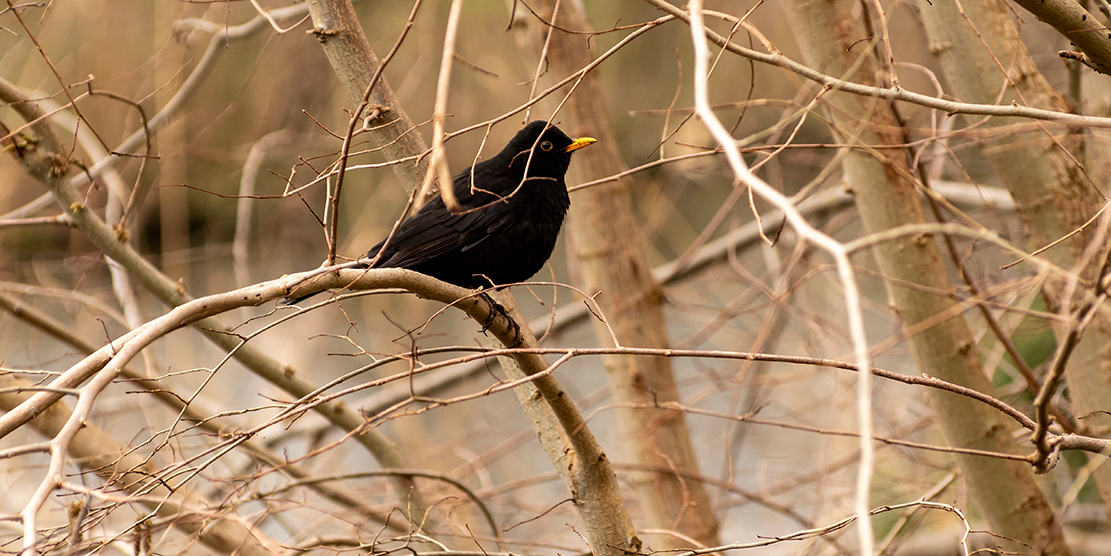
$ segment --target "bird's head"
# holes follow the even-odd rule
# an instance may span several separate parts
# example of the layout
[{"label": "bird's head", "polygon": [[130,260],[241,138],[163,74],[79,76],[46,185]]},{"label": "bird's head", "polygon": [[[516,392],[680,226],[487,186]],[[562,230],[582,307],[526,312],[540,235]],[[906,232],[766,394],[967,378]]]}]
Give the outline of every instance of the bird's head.
[{"label": "bird's head", "polygon": [[596,142],[595,138],[587,137],[572,139],[556,127],[543,120],[538,120],[530,123],[520,130],[508,144],[499,156],[507,156],[510,160],[508,167],[523,172],[527,163],[529,176],[537,176],[562,178],[568,167],[572,152]]}]

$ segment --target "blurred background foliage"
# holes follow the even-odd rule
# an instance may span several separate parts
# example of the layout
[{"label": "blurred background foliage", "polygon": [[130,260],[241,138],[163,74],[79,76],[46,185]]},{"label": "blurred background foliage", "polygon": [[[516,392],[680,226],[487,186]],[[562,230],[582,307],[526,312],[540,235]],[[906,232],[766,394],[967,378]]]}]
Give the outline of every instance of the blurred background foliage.
[{"label": "blurred background foliage", "polygon": [[[281,34],[266,26],[246,39],[229,40],[201,85],[154,139],[152,156],[141,177],[138,157],[117,166],[127,182],[153,188],[131,228],[131,244],[196,297],[236,288],[232,256],[240,178],[251,147],[274,131],[285,135],[266,151],[255,189],[249,246],[248,284],[317,266],[328,253],[320,223],[325,194],[321,184],[280,199],[287,185],[304,185],[336,157],[351,108],[305,20]],[[669,331],[674,347],[769,352],[849,359],[842,299],[825,257],[794,253],[794,239],[769,246],[753,243],[688,278],[666,285]],[[57,0],[22,12],[32,34],[74,96],[91,87],[136,101],[149,117],[167,103],[202,55],[210,36],[181,23],[193,17],[233,27],[258,15],[250,3],[125,0]],[[413,464],[460,479],[487,500],[515,550],[581,551],[565,495],[512,395],[503,394],[386,421],[381,427]],[[851,513],[856,440],[691,415],[689,420],[704,474],[719,481],[711,490],[724,540],[747,540],[829,522]],[[597,70],[623,161],[629,167],[714,146],[701,125],[687,125],[661,145],[692,105],[690,29],[674,21],[629,44]],[[684,401],[689,406],[832,430],[853,428],[853,375],[828,369],[714,360],[676,361]],[[19,295],[99,343],[129,330],[107,310],[65,292],[76,292],[115,305],[104,259],[78,232],[61,226],[0,229],[0,277],[5,291]],[[373,295],[302,316],[253,341],[320,384],[383,354],[404,353],[412,347],[407,333],[441,308],[407,295]],[[536,61],[523,59],[508,28],[512,17],[506,3],[473,0],[464,6],[446,128],[450,131],[499,116],[528,100]],[[653,266],[673,261],[701,234],[734,188],[720,158],[704,157],[651,168],[632,197]],[[212,411],[226,412],[229,430],[248,426],[283,394],[231,363],[210,376],[223,354],[194,332],[182,330],[152,346],[146,370],[184,398],[195,392]],[[729,55],[720,57],[711,80],[714,103],[767,102],[725,107],[718,113],[740,139],[766,131],[812,98],[817,86],[789,72]],[[416,122],[430,119],[449,2],[425,2],[403,47],[384,74]],[[388,168],[353,170],[345,182],[339,253],[357,257],[389,231],[407,196]],[[242,501],[239,513],[272,515],[260,527],[292,544],[315,534],[364,534],[375,529],[304,493],[277,502]],[[946,454],[887,445],[880,450],[873,493],[877,504],[913,500],[948,475],[954,465]],[[818,176],[833,155],[831,133],[817,111],[798,130],[793,144],[760,169],[760,176],[789,195]],[[125,383],[101,398],[94,419],[121,443],[152,451],[147,441],[176,417]],[[619,469],[625,460],[600,361],[583,358],[560,368],[560,376]],[[0,16],[0,75],[28,91],[63,104],[57,79],[23,28],[8,14]],[[878,435],[943,445],[921,390],[883,381],[876,384]],[[63,370],[83,356],[6,315],[0,315],[0,362],[6,369]],[[912,6],[894,2],[887,10],[903,87],[935,95],[933,60]],[[143,125],[134,107],[107,97],[81,100],[80,112],[109,149]],[[231,453],[197,479],[197,488],[216,498],[279,484],[275,474],[252,480],[249,458]],[[18,513],[41,472],[45,454],[0,460],[0,514]],[[358,2],[357,9],[372,49],[381,56],[390,49],[412,6],[403,2]],[[292,459],[340,436],[311,413],[288,427],[266,430],[260,439]],[[943,178],[988,186],[997,185],[980,152],[982,136],[954,136]],[[518,115],[495,127],[481,153],[481,130],[449,141],[447,158],[454,172],[497,150],[523,122]],[[1067,85],[1067,70],[1056,54],[1068,42],[1043,25],[1026,24],[1023,37],[1043,72],[1060,91]],[[0,215],[20,208],[46,191],[7,156],[0,159]],[[641,0],[585,2],[596,30],[654,19],[661,13]],[[863,275],[869,338],[876,345],[900,333],[878,278]],[[479,324],[447,312],[419,337],[419,346],[480,344]],[[765,2],[749,19],[787,56],[798,59],[794,38],[778,2]],[[369,460],[360,448],[346,442],[307,463],[320,474],[365,469]],[[461,540],[476,530],[464,498],[442,493],[437,521]],[[528,316],[543,317],[549,307],[580,304],[568,291],[539,286],[516,293]],[[1025,244],[1022,223],[1012,211],[972,207],[969,213],[1019,246]],[[862,233],[848,204],[813,217],[824,230],[845,241]],[[187,427],[152,458],[167,462],[207,446],[212,438]],[[351,492],[386,508],[397,504],[381,478],[345,482]],[[844,553],[853,542],[833,540],[774,547],[760,553]],[[922,539],[952,539],[959,524],[949,516],[931,513],[922,518]],[[963,243],[977,254],[979,278],[1002,281],[1005,256]],[[876,356],[879,367],[914,374],[905,346],[897,341]],[[594,345],[584,321],[546,337],[549,345]],[[1086,81],[1086,113],[1103,114],[1110,98],[1103,80]],[[901,104],[909,129],[920,138],[930,134],[931,110]],[[345,403],[367,410],[406,384],[351,395]],[[1041,479],[1051,498],[1063,495],[1076,477],[1061,468]],[[1097,504],[1078,504],[1074,522],[1108,531]],[[555,281],[576,283],[564,251],[565,237],[551,262]],[[17,551],[19,528],[9,521],[0,524],[0,551]],[[743,200],[711,238],[752,220]],[[59,498],[40,519],[64,527],[66,499]],[[626,34],[581,35],[601,53]],[[491,381],[485,369],[451,393],[475,392]],[[998,362],[999,380],[1014,371],[987,341],[984,358]],[[103,208],[107,191],[100,183],[86,190],[90,208]],[[189,551],[190,541],[168,535],[158,552]],[[153,318],[166,309],[149,295],[140,295],[144,317]],[[739,16],[755,3],[745,0],[709,6]],[[1002,391],[1008,401],[1028,410],[1029,398],[1016,389]],[[262,325],[246,319],[272,309],[262,306],[242,313],[245,332]],[[964,491],[952,486],[943,499],[966,507]],[[4,446],[36,441],[34,433],[19,431]],[[757,144],[781,144],[795,123]],[[839,171],[830,173],[821,188],[842,188]],[[895,524],[891,514],[876,520],[879,536]],[[376,153],[353,157],[355,165],[382,162]],[[380,376],[405,370],[404,361],[373,372]],[[1091,169],[1097,182],[1106,177],[1106,160]],[[124,526],[106,519],[102,535]],[[9,108],[0,108],[0,119],[16,121]],[[955,116],[954,128],[979,118]],[[870,256],[853,261],[874,270]],[[269,10],[289,3],[261,0]],[[773,301],[767,293],[789,283]],[[766,157],[752,151],[750,165]],[[724,35],[729,26],[709,22]]]}]

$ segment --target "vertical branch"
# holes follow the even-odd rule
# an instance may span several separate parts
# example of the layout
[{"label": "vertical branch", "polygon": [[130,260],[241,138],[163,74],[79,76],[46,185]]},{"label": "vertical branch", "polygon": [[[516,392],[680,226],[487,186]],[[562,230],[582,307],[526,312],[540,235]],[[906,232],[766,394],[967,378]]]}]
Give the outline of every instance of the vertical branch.
[{"label": "vertical branch", "polygon": [[[318,38],[337,76],[343,85],[350,99],[356,102],[342,146],[334,193],[329,199],[329,215],[326,232],[329,251],[326,264],[334,264],[336,256],[340,197],[349,153],[356,126],[369,107],[370,111],[363,128],[376,140],[387,159],[399,160],[428,150],[419,133],[412,133],[416,128],[396,99],[390,86],[382,76],[383,71],[406,38],[422,1],[416,0],[399,36],[393,47],[384,60],[380,61],[371,50],[349,0],[309,0],[307,3],[315,25],[313,32]],[[425,161],[418,159],[412,163],[393,164],[392,168],[406,190],[412,191],[420,185],[427,168]]]},{"label": "vertical branch", "polygon": [[[702,0],[690,0],[690,30],[695,53],[694,83],[696,112],[714,138],[724,150],[735,177],[763,198],[781,210],[803,240],[811,242],[829,253],[834,259],[844,294],[856,364],[862,369],[871,369],[866,335],[864,330],[861,297],[847,252],[842,244],[811,226],[786,197],[749,171],[741,156],[735,141],[717,117],[709,101],[707,82],[710,55],[702,13]],[[857,532],[862,554],[869,556],[874,552],[874,541],[870,516],[870,489],[874,458],[871,400],[872,382],[871,372],[860,372],[857,379],[857,412],[860,446],[855,503],[858,522]]]},{"label": "vertical branch", "polygon": [[[425,152],[428,148],[420,134],[415,132],[416,126],[398,102],[388,81],[380,77],[386,60],[379,60],[370,47],[349,0],[306,0],[314,25],[313,32],[317,37],[349,99],[359,105],[365,95],[374,116],[366,122],[367,132],[381,148],[383,156],[388,160],[396,160]],[[405,190],[412,190],[419,186],[427,169],[427,162],[416,161],[411,163],[397,164],[391,166]],[[421,2],[417,0],[392,51],[396,51],[411,26]]]},{"label": "vertical branch", "polygon": [[252,146],[243,165],[240,182],[239,197],[236,202],[236,216],[234,237],[232,245],[233,267],[237,288],[249,285],[251,278],[249,271],[249,244],[255,191],[259,170],[265,157],[269,150],[289,139],[289,132],[281,130],[266,135]]},{"label": "vertical branch", "polygon": [[[605,357],[598,370],[604,370],[613,398],[622,408],[617,412],[624,442],[635,459],[646,467],[632,474],[631,481],[645,511],[644,528],[673,530],[706,546],[719,544],[719,522],[704,484],[684,479],[686,473],[698,473],[698,459],[685,414],[662,408],[681,399],[671,362],[665,358],[613,354]],[[639,231],[631,194],[644,184],[631,177],[574,193],[567,225],[584,286],[590,293],[603,292],[597,299],[606,320],[594,322],[594,335],[598,344],[661,348],[668,348],[670,341],[662,305],[664,296],[649,267],[648,242]],[[569,182],[585,181],[625,171],[620,150],[621,139],[611,127],[599,77],[583,71],[597,65],[588,41],[566,29],[590,29],[590,24],[578,3],[545,0],[533,6],[535,17],[515,22],[520,50],[530,58],[540,58],[537,74],[549,84],[567,75],[576,78],[557,98],[544,99],[543,106],[552,119],[558,114],[561,127],[573,135],[587,134],[598,139],[597,145],[579,155],[567,174]],[[691,546],[680,535],[653,538],[656,548],[682,548]]]},{"label": "vertical branch", "polygon": [[[1081,259],[1094,234],[1089,226],[1102,206],[1101,192],[1087,179],[1087,173],[1107,157],[1105,146],[1092,135],[1061,127],[1036,131],[1013,133],[994,133],[982,152],[997,178],[1012,193],[1034,247],[1049,246],[1041,255],[1060,268],[1074,268],[1082,280],[1099,281],[1103,260]],[[1068,102],[1039,70],[1006,3],[971,0],[956,2],[918,2],[933,54],[937,58],[950,89],[946,92],[967,102],[1008,104],[1015,103],[1066,113],[1070,110]],[[1097,313],[1095,326],[1089,327],[1078,342],[1065,368],[1065,379],[1075,415],[1085,415],[1084,424],[1089,435],[1104,437],[1111,435],[1111,417],[1104,412],[1111,404],[1111,382],[1106,380],[1108,369],[1107,347],[1111,341],[1111,322]],[[1089,17],[1083,26],[1072,27],[1068,37],[1089,53],[1092,42],[1105,42],[1106,33],[1082,30],[1103,25]],[[1061,297],[1060,282],[1052,281],[1043,286],[1043,296],[1050,311],[1068,314],[1072,299]],[[1093,476],[1105,510],[1111,511],[1111,466],[1104,465],[1094,469]],[[1040,3],[1023,1],[1018,3],[1029,9],[1051,8],[1049,4],[1083,13],[1077,2]],[[1056,328],[1058,350],[1067,345],[1068,327]],[[990,118],[984,125],[994,127],[1012,124],[1013,119]],[[1000,83],[1011,83],[1010,76],[1023,76],[1004,90],[1000,98]],[[1006,68],[1000,67],[995,60],[1006,60]]]},{"label": "vertical branch", "polygon": [[416,197],[418,201],[428,197],[433,182],[438,178],[440,194],[447,208],[453,212],[458,212],[461,208],[455,196],[450,173],[448,169],[444,149],[444,126],[447,108],[447,99],[450,88],[451,72],[454,63],[455,43],[462,4],[462,0],[453,0],[449,13],[442,54],[433,115],[433,143],[428,170],[420,187],[420,194]]},{"label": "vertical branch", "polygon": [[889,35],[887,17],[880,0],[868,0],[872,5],[876,12],[876,16],[879,20],[885,56],[883,66],[888,73],[889,79],[885,86],[891,87],[896,89],[900,87],[899,80],[897,75],[895,58],[893,54],[890,36]]}]

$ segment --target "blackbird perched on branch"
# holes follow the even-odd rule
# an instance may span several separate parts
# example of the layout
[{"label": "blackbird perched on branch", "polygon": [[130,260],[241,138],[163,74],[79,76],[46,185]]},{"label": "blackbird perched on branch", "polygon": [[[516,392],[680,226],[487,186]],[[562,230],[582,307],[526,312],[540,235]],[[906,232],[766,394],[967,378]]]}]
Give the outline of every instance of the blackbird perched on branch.
[{"label": "blackbird perched on branch", "polygon": [[554,125],[538,120],[527,124],[497,155],[461,172],[452,179],[452,186],[462,208],[459,212],[451,212],[440,197],[436,197],[403,223],[394,237],[375,246],[360,260],[340,266],[351,268],[404,268],[413,270],[459,286],[474,289],[524,281],[539,271],[551,255],[570,201],[564,179],[573,152],[597,141],[589,137],[571,139]]}]

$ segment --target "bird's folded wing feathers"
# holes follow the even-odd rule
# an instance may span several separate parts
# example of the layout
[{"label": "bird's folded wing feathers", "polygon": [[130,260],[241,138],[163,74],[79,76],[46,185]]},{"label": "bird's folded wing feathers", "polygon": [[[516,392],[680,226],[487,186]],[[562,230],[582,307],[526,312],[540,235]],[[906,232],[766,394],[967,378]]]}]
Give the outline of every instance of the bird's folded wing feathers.
[{"label": "bird's folded wing feathers", "polygon": [[414,221],[403,227],[393,243],[393,254],[386,260],[377,265],[383,267],[413,267],[453,251],[464,252],[476,246],[488,238],[490,231],[503,229],[509,224],[494,211],[484,209],[460,215],[441,212],[434,215],[422,214],[413,219]]}]

